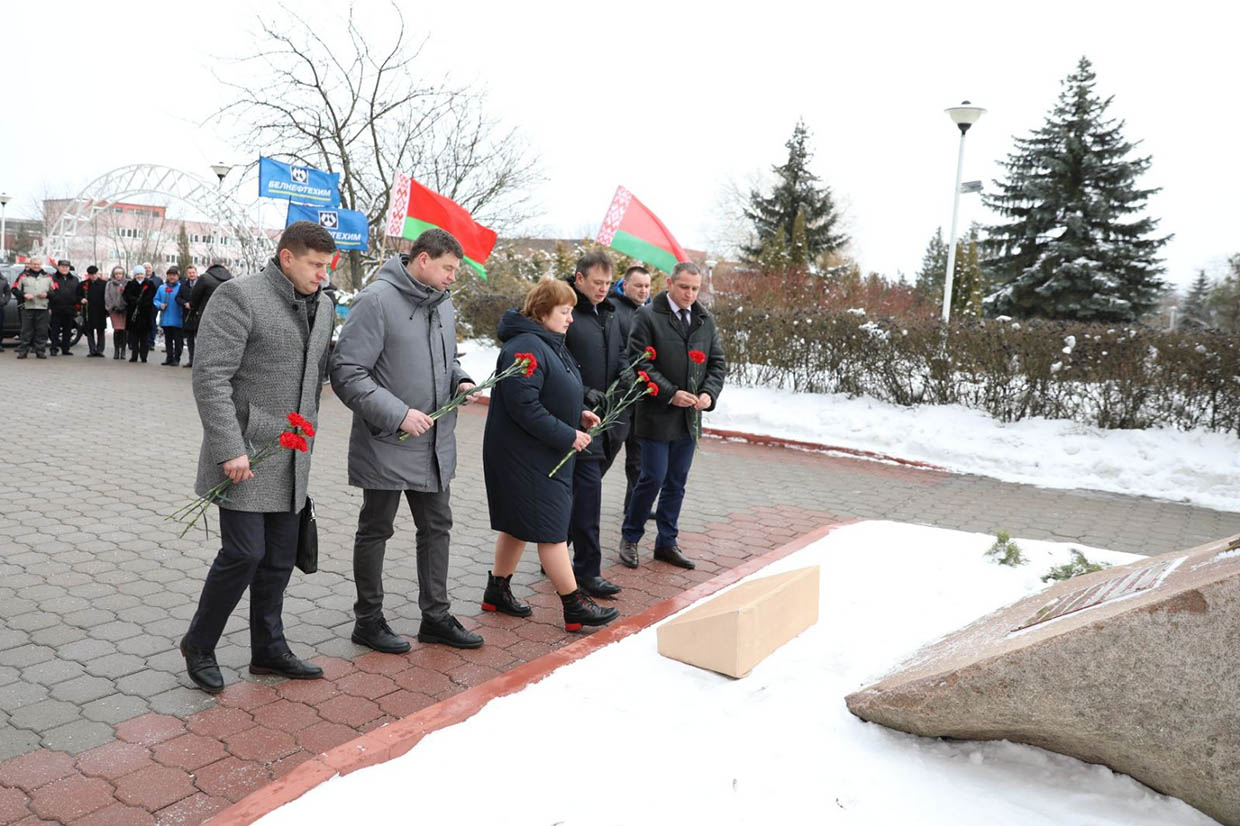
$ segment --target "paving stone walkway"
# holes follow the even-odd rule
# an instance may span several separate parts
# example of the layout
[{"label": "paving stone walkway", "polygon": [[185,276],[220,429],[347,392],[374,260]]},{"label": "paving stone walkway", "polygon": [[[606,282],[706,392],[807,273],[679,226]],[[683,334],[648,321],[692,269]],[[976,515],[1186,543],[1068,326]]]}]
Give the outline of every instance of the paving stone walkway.
[{"label": "paving stone walkway", "polygon": [[[472,653],[418,644],[404,656],[377,655],[351,643],[351,543],[361,495],[345,483],[349,413],[326,390],[312,477],[321,528],[321,572],[308,577],[295,572],[286,603],[286,627],[295,651],[325,666],[327,681],[291,682],[249,676],[245,602],[239,607],[217,652],[230,687],[215,699],[191,688],[175,645],[186,626],[217,544],[196,531],[183,539],[163,517],[187,500],[201,434],[186,370],[85,358],[14,361],[11,352],[0,356],[0,421],[43,424],[48,435],[34,444],[7,438],[0,447],[0,477],[8,493],[0,520],[0,824],[194,824],[326,749],[543,655],[573,639],[560,626],[558,599],[540,576],[532,550],[520,565],[513,589],[536,607],[530,621],[481,613],[478,602],[493,552],[479,459],[485,408],[468,409],[459,422],[460,473],[454,485],[455,528],[449,586],[459,617],[486,637],[487,645]],[[682,545],[700,564],[690,573],[650,561],[648,539],[641,570],[610,567],[604,574],[626,588],[616,605],[627,616],[830,521],[883,518],[982,532],[1070,541],[1140,553],[1164,552],[1240,532],[1240,516],[1166,502],[1085,491],[1060,491],[792,450],[707,439],[695,462],[682,522]],[[397,632],[416,633],[418,618],[412,520],[404,513],[387,553],[387,615]],[[614,563],[623,476],[617,468],[604,483],[604,551]]]}]

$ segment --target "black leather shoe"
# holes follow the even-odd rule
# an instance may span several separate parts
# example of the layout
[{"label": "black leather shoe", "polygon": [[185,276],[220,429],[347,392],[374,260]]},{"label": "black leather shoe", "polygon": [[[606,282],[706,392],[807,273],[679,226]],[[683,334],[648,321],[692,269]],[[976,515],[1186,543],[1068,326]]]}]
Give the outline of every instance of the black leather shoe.
[{"label": "black leather shoe", "polygon": [[261,661],[252,660],[249,669],[252,674],[268,674],[281,676],[291,679],[298,679],[305,680],[322,678],[324,674],[323,669],[300,659],[290,652],[274,659]]},{"label": "black leather shoe", "polygon": [[224,682],[213,652],[188,646],[184,638],[180,643],[180,650],[185,658],[188,675],[193,683],[208,693],[215,694],[221,692],[224,687]]},{"label": "black leather shoe", "polygon": [[609,581],[601,576],[595,577],[579,577],[577,580],[579,588],[587,594],[593,597],[601,597],[610,598],[614,597],[622,591],[621,587]]},{"label": "black leather shoe", "polygon": [[383,616],[364,621],[359,619],[355,624],[351,637],[353,642],[383,653],[398,654],[408,652],[411,648],[411,643],[401,636],[396,634],[390,627]]},{"label": "black leather shoe", "polygon": [[655,560],[665,562],[682,568],[691,570],[696,567],[695,563],[690,559],[683,555],[679,547],[674,545],[666,548],[655,548],[653,555]]},{"label": "black leather shoe", "polygon": [[619,552],[619,560],[625,567],[636,569],[639,565],[638,556],[639,552],[638,543],[634,541],[629,541],[622,538],[620,543]]},{"label": "black leather shoe", "polygon": [[443,644],[460,649],[472,649],[481,647],[484,642],[483,637],[466,630],[455,617],[449,615],[444,621],[436,621],[423,618],[417,637],[420,642]]},{"label": "black leather shoe", "polygon": [[582,626],[599,626],[608,624],[619,616],[619,611],[612,607],[602,607],[597,604],[579,588],[570,594],[561,596],[563,607],[565,630],[570,632],[582,630]]}]

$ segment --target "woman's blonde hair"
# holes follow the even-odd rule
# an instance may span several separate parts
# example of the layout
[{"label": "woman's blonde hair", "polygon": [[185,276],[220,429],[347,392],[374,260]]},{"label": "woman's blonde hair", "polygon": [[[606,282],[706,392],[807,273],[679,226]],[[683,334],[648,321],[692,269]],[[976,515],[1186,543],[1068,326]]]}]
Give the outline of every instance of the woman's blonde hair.
[{"label": "woman's blonde hair", "polygon": [[548,277],[541,281],[526,295],[521,312],[525,316],[535,321],[540,321],[550,314],[556,307],[566,305],[575,305],[577,301],[576,292],[571,286],[564,281]]}]

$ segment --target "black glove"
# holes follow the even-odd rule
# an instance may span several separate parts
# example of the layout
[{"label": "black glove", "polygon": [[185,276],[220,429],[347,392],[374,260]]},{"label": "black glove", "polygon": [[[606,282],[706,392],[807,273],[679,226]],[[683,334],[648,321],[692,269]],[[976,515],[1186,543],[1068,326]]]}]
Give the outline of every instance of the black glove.
[{"label": "black glove", "polygon": [[592,408],[596,408],[602,406],[606,399],[605,393],[599,390],[592,388],[588,388],[585,394],[585,400],[588,406]]}]

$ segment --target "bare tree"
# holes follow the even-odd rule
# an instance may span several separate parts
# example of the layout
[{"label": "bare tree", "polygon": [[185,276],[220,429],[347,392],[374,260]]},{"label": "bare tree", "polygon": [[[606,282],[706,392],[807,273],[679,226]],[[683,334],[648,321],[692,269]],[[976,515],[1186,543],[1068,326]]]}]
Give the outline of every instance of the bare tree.
[{"label": "bare tree", "polygon": [[[250,151],[261,146],[267,154],[340,174],[342,206],[367,214],[371,238],[367,259],[373,261],[383,253],[385,220],[395,173],[405,173],[461,204],[481,222],[501,232],[512,230],[532,216],[531,187],[542,179],[538,161],[514,129],[506,129],[485,114],[485,97],[479,90],[451,85],[447,78],[426,78],[418,61],[424,42],[414,43],[398,5],[391,4],[392,21],[362,29],[351,6],[337,30],[313,25],[292,9],[283,7],[279,20],[261,19],[256,54],[233,62],[238,77],[220,79],[236,93],[236,100],[215,114],[235,118],[241,125],[238,146]],[[355,272],[361,257],[351,256]]]}]

